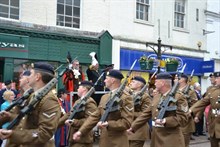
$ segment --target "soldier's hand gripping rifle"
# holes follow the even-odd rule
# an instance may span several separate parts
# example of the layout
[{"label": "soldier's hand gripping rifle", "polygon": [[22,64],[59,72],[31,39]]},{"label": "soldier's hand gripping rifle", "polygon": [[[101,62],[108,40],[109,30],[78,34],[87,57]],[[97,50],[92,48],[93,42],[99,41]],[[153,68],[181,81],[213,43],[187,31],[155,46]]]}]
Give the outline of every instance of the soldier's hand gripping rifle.
[{"label": "soldier's hand gripping rifle", "polygon": [[184,70],[186,66],[186,64],[185,64],[182,69],[178,74],[178,80],[176,81],[175,82],[172,88],[167,97],[167,98],[164,99],[166,100],[161,101],[158,107],[160,109],[159,113],[157,117],[157,119],[163,119],[166,111],[173,111],[177,109],[177,108],[176,104],[175,106],[169,106],[170,102],[176,103],[175,102],[177,101],[174,97],[178,89],[179,85],[179,81],[181,77],[181,76],[184,72]]},{"label": "soldier's hand gripping rifle", "polygon": [[183,92],[183,93],[187,99],[188,103],[190,101],[189,92],[190,88],[190,84],[192,80],[194,72],[194,69],[193,69],[190,76],[189,80],[187,81],[187,85],[184,91]]},{"label": "soldier's hand gripping rifle", "polygon": [[141,91],[135,94],[134,95],[133,97],[134,107],[140,105],[141,105],[141,101],[142,97],[146,91],[147,87],[148,88],[150,82],[151,83],[152,78],[156,75],[157,71],[158,70],[156,70],[151,77],[148,82],[148,83],[146,83],[142,89],[141,90]]},{"label": "soldier's hand gripping rifle", "polygon": [[53,78],[50,82],[46,84],[43,88],[38,91],[35,92],[35,94],[29,104],[22,109],[21,108],[20,112],[16,118],[11,122],[7,128],[8,130],[12,129],[15,125],[19,123],[20,121],[24,116],[29,114],[35,107],[35,105],[37,105],[42,99],[55,85],[58,81],[57,78]]},{"label": "soldier's hand gripping rifle", "polygon": [[16,99],[13,101],[12,102],[5,110],[5,111],[9,111],[14,107],[18,105],[22,105],[23,102],[33,93],[33,89],[32,88],[30,89],[23,94],[23,96],[20,96],[22,97]]},{"label": "soldier's hand gripping rifle", "polygon": [[72,112],[69,117],[68,120],[72,121],[76,116],[79,112],[81,112],[85,110],[85,105],[87,100],[95,91],[95,87],[102,78],[104,74],[104,71],[99,77],[95,83],[86,94],[86,95],[82,97],[80,102],[76,104],[73,107],[71,111]]},{"label": "soldier's hand gripping rifle", "polygon": [[138,61],[136,60],[135,60],[132,65],[126,76],[126,77],[123,82],[114,94],[110,97],[109,98],[108,103],[107,101],[105,110],[104,114],[101,117],[100,121],[103,122],[105,122],[107,120],[109,113],[119,110],[119,105],[118,105],[120,101],[120,96],[122,95],[123,91],[125,88],[128,82],[128,79],[136,62]]}]

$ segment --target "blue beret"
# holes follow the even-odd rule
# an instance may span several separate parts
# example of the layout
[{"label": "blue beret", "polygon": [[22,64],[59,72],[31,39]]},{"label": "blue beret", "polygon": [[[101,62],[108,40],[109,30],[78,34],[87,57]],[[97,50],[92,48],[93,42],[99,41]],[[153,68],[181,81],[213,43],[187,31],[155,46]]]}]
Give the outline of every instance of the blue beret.
[{"label": "blue beret", "polygon": [[220,72],[214,72],[213,76],[214,75],[216,77],[220,77]]},{"label": "blue beret", "polygon": [[54,75],[55,73],[54,74],[54,70],[53,66],[48,63],[44,62],[37,62],[33,64],[32,65],[33,69],[41,71]]},{"label": "blue beret", "polygon": [[146,82],[144,78],[140,76],[136,76],[131,79],[134,80],[144,83],[142,84],[146,84]]},{"label": "blue beret", "polygon": [[28,70],[27,70],[23,72],[22,76],[30,76],[31,74],[32,73]]},{"label": "blue beret", "polygon": [[188,76],[186,74],[182,74],[181,77],[182,78],[186,78],[184,79],[188,80]]},{"label": "blue beret", "polygon": [[107,76],[109,76],[120,80],[124,78],[124,76],[122,74],[119,70],[109,70],[111,71],[107,72]]},{"label": "blue beret", "polygon": [[7,85],[8,85],[12,83],[12,81],[11,80],[7,80],[4,82],[6,86]]},{"label": "blue beret", "polygon": [[172,77],[169,73],[165,72],[164,73],[160,73],[156,75],[156,79],[170,79],[171,81]]},{"label": "blue beret", "polygon": [[92,88],[93,84],[93,83],[89,81],[81,81],[83,82],[79,82],[79,86],[91,86]]}]

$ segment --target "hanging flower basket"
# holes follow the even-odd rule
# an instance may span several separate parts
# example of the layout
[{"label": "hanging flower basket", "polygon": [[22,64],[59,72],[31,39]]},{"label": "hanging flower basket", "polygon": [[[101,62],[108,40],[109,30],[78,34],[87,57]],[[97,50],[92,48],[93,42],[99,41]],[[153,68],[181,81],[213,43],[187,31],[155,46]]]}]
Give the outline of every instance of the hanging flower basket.
[{"label": "hanging flower basket", "polygon": [[177,71],[178,65],[177,63],[177,65],[172,63],[167,63],[166,66],[166,71],[169,72],[173,72]]},{"label": "hanging flower basket", "polygon": [[150,58],[148,58],[144,55],[140,57],[139,62],[141,70],[151,70],[153,67],[154,59]]},{"label": "hanging flower basket", "polygon": [[164,61],[166,61],[166,71],[169,72],[173,72],[177,71],[178,65],[179,65],[179,61],[175,58],[168,58]]},{"label": "hanging flower basket", "polygon": [[147,65],[146,61],[141,61],[139,62],[141,70],[146,70]]}]

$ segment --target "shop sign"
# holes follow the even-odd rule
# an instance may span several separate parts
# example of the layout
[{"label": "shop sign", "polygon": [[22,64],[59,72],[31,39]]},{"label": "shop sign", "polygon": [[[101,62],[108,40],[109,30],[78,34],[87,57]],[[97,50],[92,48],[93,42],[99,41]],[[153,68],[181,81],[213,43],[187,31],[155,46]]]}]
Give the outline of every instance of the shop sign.
[{"label": "shop sign", "polygon": [[6,57],[23,58],[28,58],[28,48],[29,38],[28,36],[24,36],[11,34],[0,33],[0,53],[2,57]]}]

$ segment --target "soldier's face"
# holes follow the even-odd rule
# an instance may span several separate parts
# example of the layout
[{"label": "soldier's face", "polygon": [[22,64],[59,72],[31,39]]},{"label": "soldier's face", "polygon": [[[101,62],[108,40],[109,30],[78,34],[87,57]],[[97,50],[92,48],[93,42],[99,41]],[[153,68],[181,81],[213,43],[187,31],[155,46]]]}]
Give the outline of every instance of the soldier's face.
[{"label": "soldier's face", "polygon": [[110,76],[106,76],[106,79],[104,81],[107,88],[110,88],[113,82],[113,78],[109,77]]},{"label": "soldier's face", "polygon": [[140,87],[140,82],[136,81],[137,80],[132,80],[130,84],[131,85],[129,85],[132,90],[135,90]]},{"label": "soldier's face", "polygon": [[215,80],[217,86],[220,86],[220,77],[216,77]]},{"label": "soldier's face", "polygon": [[215,84],[215,77],[213,76],[211,76],[210,79],[211,84]]},{"label": "soldier's face", "polygon": [[19,82],[20,88],[24,89],[22,88],[27,85],[29,83],[28,78],[28,76],[21,76],[20,80],[19,78]]},{"label": "soldier's face", "polygon": [[38,76],[42,76],[38,73],[35,73],[35,70],[31,69],[30,72],[31,72],[30,76],[28,76],[29,85],[34,88],[35,83],[38,81],[39,81],[40,77]]},{"label": "soldier's face", "polygon": [[86,90],[87,89],[83,86],[79,86],[78,90],[77,88],[78,96],[81,97],[82,97],[83,94]]},{"label": "soldier's face", "polygon": [[155,80],[155,84],[157,91],[159,91],[160,93],[160,91],[164,85],[164,81],[161,79],[157,79]]}]

